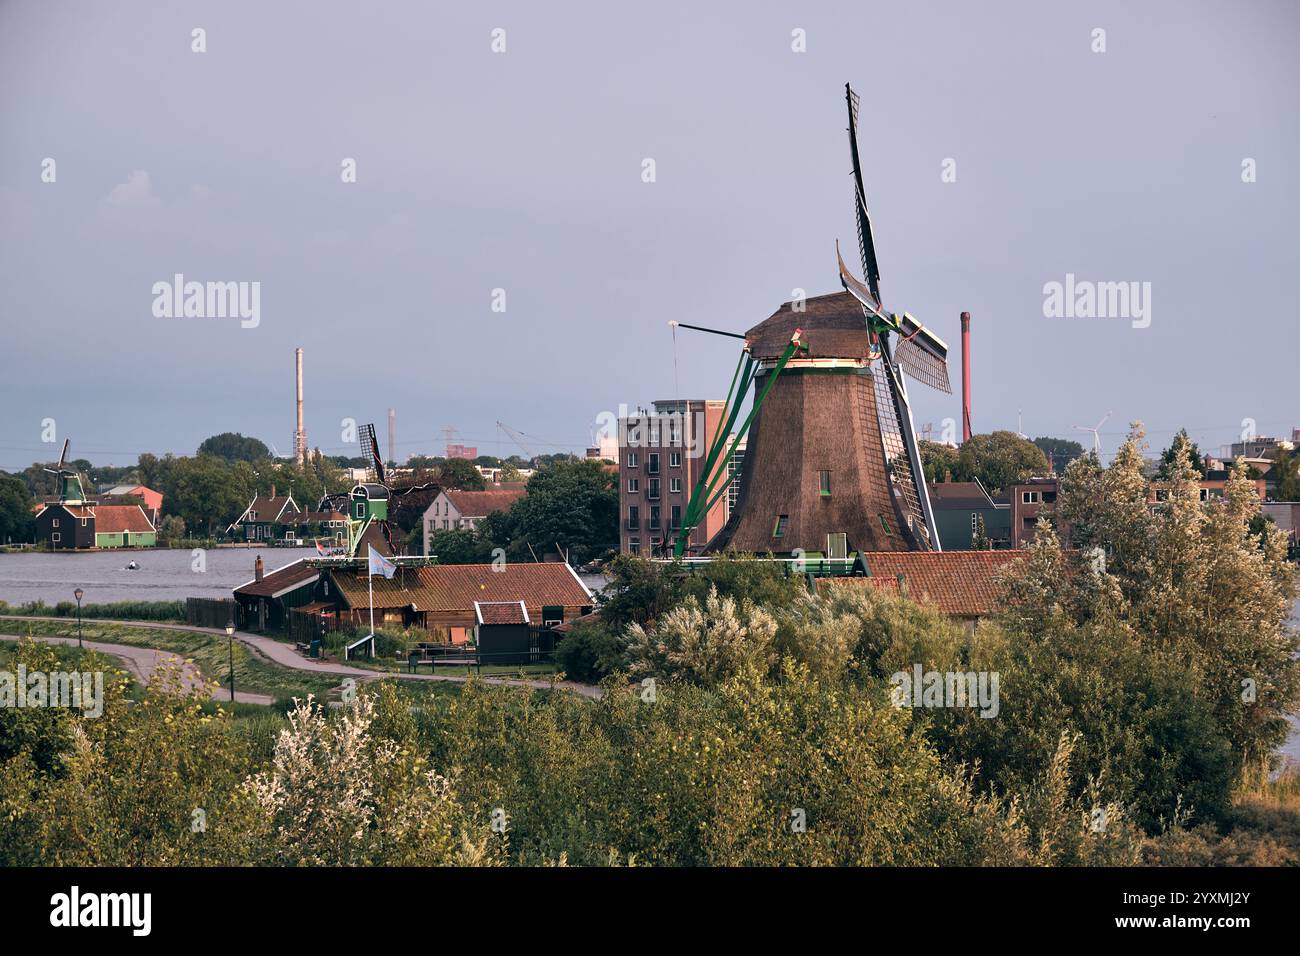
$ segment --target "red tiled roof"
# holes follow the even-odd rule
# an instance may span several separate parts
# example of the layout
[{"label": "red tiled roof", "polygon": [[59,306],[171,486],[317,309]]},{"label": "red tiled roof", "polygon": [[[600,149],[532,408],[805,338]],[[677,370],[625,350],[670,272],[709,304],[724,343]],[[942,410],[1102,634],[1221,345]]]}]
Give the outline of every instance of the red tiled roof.
[{"label": "red tiled roof", "polygon": [[154,527],[140,505],[109,505],[101,504],[94,507],[95,525],[95,533],[147,533],[155,531]]},{"label": "red tiled roof", "polygon": [[251,581],[233,590],[236,595],[259,597],[272,597],[314,580],[320,573],[318,569],[308,564],[303,559],[299,560],[264,575],[262,581]]},{"label": "red tiled roof", "polygon": [[446,490],[446,496],[462,517],[477,518],[495,512],[508,510],[514,502],[526,496],[526,489],[519,488],[478,491]]},{"label": "red tiled roof", "polygon": [[522,601],[513,601],[509,602],[475,602],[474,606],[478,623],[491,625],[504,624],[529,624],[529,618],[525,606]]},{"label": "red tiled roof", "polygon": [[996,578],[1013,560],[1026,556],[1028,552],[1015,550],[991,551],[905,552],[869,552],[864,555],[870,574],[866,577],[819,579],[819,591],[831,586],[868,587],[891,592],[898,592],[898,575],[903,574],[903,586],[908,597],[919,603],[929,603],[944,613],[958,617],[976,617],[989,615],[998,607],[1001,591]]},{"label": "red tiled roof", "polygon": [[[568,566],[557,562],[527,563],[507,563],[501,570],[489,564],[413,566],[401,566],[393,578],[373,577],[374,607],[403,607],[414,604],[416,611],[471,613],[476,603],[487,602],[524,601],[527,606],[539,609],[545,606],[589,607],[595,604],[593,598]],[[355,608],[369,607],[367,579],[364,571],[339,570],[332,573],[332,577],[349,606]]]}]

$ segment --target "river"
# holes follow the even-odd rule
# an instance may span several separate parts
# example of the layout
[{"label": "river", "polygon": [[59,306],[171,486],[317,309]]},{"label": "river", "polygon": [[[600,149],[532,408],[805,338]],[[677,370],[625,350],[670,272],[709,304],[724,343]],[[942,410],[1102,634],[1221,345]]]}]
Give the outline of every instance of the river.
[{"label": "river", "polygon": [[[314,548],[272,548],[268,549],[222,548],[206,550],[200,563],[189,550],[135,550],[52,553],[0,553],[0,598],[12,606],[39,600],[52,605],[60,601],[74,601],[73,590],[79,586],[84,592],[83,603],[107,603],[119,601],[182,601],[187,597],[229,598],[234,588],[253,579],[255,557],[262,554],[268,572],[298,559],[316,553]],[[139,566],[138,570],[124,570],[131,560]]]}]

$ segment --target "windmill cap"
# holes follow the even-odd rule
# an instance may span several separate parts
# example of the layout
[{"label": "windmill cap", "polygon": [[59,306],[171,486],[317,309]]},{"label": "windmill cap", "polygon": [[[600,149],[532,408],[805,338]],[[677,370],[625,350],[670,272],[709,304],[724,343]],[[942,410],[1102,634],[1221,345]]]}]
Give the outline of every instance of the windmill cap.
[{"label": "windmill cap", "polygon": [[870,355],[871,344],[861,305],[847,291],[808,298],[801,301],[797,311],[793,302],[786,302],[770,317],[747,331],[746,338],[752,356],[758,360],[779,358],[791,341],[799,340],[814,356],[829,358],[867,359]]}]

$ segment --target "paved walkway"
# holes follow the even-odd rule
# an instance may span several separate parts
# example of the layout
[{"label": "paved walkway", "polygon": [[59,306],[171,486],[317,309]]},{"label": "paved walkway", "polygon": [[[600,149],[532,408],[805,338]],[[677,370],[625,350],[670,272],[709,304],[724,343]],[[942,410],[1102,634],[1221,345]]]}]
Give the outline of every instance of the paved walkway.
[{"label": "paved walkway", "polygon": [[[409,680],[464,683],[472,678],[465,676],[376,671],[344,664],[303,657],[292,645],[258,634],[236,631],[234,637],[267,661],[294,670],[352,678],[360,682],[386,678]],[[542,690],[561,689],[594,699],[604,696],[602,689],[596,686],[568,681],[551,681],[489,676],[476,678],[483,682]],[[225,636],[224,629],[158,622],[95,619],[96,623],[119,624],[151,629],[188,631]],[[53,618],[15,615],[0,615],[0,620],[41,621]],[[50,640],[66,642],[59,637]],[[236,699],[241,699],[237,690]],[[103,645],[118,647],[125,645]]]},{"label": "paved walkway", "polygon": [[[169,663],[180,667],[183,687],[187,692],[197,685],[202,685],[206,683],[198,667],[176,654],[156,649],[92,641],[83,641],[85,648],[120,659],[140,683],[147,685],[160,664]],[[236,702],[266,705],[274,703],[272,696],[236,690],[235,697]],[[75,646],[79,643],[75,637],[33,635],[32,639],[45,643]],[[212,699],[229,701],[229,689],[214,688],[212,692]],[[18,641],[22,636],[0,634],[0,640]]]}]

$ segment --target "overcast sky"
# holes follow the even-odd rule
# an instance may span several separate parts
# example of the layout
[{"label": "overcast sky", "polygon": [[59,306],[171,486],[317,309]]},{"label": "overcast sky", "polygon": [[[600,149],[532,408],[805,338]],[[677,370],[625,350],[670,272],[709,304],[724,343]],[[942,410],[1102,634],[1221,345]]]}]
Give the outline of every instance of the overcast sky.
[{"label": "overcast sky", "polygon": [[[1146,421],[1155,451],[1183,424],[1207,451],[1238,437],[1247,418],[1265,435],[1300,426],[1296,301],[1300,5],[1291,2],[1045,3],[757,3],[488,3],[0,2],[0,469],[55,456],[41,436],[48,417],[79,458],[125,465],[143,451],[191,454],[206,435],[229,430],[256,436],[288,455],[293,436],[293,348],[305,348],[308,442],[341,454],[340,420],[375,421],[383,437],[388,406],[397,408],[399,455],[442,452],[444,425],[482,453],[511,455],[497,420],[534,437],[534,452],[583,448],[601,412],[673,397],[723,397],[738,355],[736,340],[679,332],[675,367],[670,318],[743,332],[803,287],[809,295],[838,291],[833,242],[855,249],[842,84],[861,91],[863,164],[887,307],[910,312],[950,342],[955,392],[959,388],[958,313],[973,312],[975,430],[1016,429],[1090,441],[1071,427],[1114,415],[1101,434],[1108,455],[1132,418]],[[156,318],[152,286],[179,272],[189,281],[260,282],[260,325],[244,329],[237,318]],[[1151,283],[1149,327],[1121,318],[1045,318],[1044,283],[1077,280]],[[959,398],[912,387],[917,426],[959,418]],[[206,52],[192,52],[194,28],[206,30]],[[356,160],[356,183],[341,181],[346,158]],[[493,29],[504,29],[506,52],[493,52]],[[494,289],[505,289],[506,311],[492,311]],[[655,182],[643,182],[644,159],[655,160]]]}]

